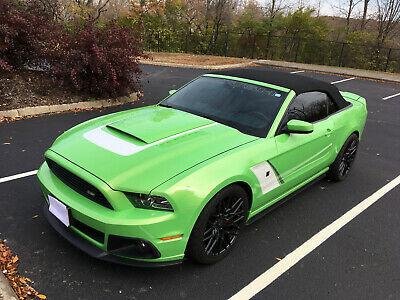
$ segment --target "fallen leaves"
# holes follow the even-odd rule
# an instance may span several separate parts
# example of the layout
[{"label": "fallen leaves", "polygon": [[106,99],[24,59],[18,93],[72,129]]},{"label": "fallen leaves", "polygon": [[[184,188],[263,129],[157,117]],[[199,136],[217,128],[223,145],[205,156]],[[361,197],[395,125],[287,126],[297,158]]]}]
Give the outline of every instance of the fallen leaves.
[{"label": "fallen leaves", "polygon": [[4,241],[0,240],[0,269],[9,281],[11,286],[17,295],[19,299],[39,299],[43,300],[46,299],[46,295],[41,294],[37,291],[30,285],[32,281],[29,278],[22,276],[18,273],[18,269],[19,257],[13,254],[10,248],[6,245]]},{"label": "fallen leaves", "polygon": [[143,62],[150,61],[162,63],[167,63],[173,64],[179,62],[180,64],[193,65],[201,67],[208,66],[218,66],[236,64],[251,63],[251,59],[244,58],[226,57],[206,55],[196,55],[183,53],[147,52],[147,57],[141,61]]},{"label": "fallen leaves", "polygon": [[22,117],[4,117],[0,116],[0,123],[9,123],[22,119]]}]

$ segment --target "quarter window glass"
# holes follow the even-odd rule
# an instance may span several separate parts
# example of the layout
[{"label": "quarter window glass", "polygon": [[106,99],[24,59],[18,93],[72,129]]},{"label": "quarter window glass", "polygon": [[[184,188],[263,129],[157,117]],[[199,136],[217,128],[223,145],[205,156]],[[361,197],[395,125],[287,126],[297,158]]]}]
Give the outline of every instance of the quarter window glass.
[{"label": "quarter window glass", "polygon": [[326,95],[328,103],[328,115],[330,115],[334,113],[339,110],[338,109],[337,104],[327,95]]}]

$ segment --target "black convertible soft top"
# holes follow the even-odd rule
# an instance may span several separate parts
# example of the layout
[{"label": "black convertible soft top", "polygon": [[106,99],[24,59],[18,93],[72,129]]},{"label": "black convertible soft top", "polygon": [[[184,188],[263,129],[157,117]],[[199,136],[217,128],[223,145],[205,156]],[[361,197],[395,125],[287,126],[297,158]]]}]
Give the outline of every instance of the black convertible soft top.
[{"label": "black convertible soft top", "polygon": [[298,95],[302,93],[317,91],[326,93],[334,100],[340,109],[345,107],[349,104],[342,96],[336,86],[323,81],[304,76],[277,71],[253,69],[229,69],[213,72],[211,74],[239,77],[271,84],[293,90]]}]

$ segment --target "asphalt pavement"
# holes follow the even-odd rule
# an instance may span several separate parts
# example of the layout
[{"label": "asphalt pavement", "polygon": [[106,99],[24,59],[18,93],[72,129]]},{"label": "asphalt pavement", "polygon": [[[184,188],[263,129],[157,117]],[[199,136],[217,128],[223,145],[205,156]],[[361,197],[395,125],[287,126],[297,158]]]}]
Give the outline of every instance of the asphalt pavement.
[{"label": "asphalt pavement", "polygon": [[[34,281],[34,287],[52,299],[228,299],[311,237],[400,174],[400,97],[394,97],[387,100],[382,99],[400,92],[400,84],[362,80],[356,78],[336,84],[341,90],[354,92],[366,97],[369,111],[367,123],[355,164],[348,179],[340,183],[333,183],[324,179],[312,185],[292,199],[246,228],[240,238],[236,249],[224,260],[212,266],[200,266],[187,261],[180,265],[154,269],[142,269],[117,265],[96,260],[79,251],[58,235],[47,223],[42,214],[43,199],[35,176],[0,183],[0,238],[5,239],[20,258],[20,270]],[[356,218],[255,296],[256,299],[324,299],[328,298],[359,299],[400,299],[400,217],[399,187],[396,187]],[[44,152],[56,137],[65,130],[85,120],[111,112],[155,103],[162,99],[171,89],[175,89],[208,70],[174,68],[143,65],[143,79],[144,99],[134,104],[100,111],[58,114],[0,124],[0,178],[37,169],[42,161]],[[297,76],[309,76],[331,82],[350,78],[338,76],[314,73],[307,71]]]}]

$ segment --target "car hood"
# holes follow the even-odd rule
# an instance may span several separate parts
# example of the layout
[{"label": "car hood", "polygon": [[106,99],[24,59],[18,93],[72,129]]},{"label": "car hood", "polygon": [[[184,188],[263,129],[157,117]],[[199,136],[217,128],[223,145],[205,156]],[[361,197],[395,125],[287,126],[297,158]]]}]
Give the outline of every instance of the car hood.
[{"label": "car hood", "polygon": [[205,118],[170,108],[158,106],[150,106],[98,118],[81,124],[66,132],[57,139],[50,149],[71,162],[79,166],[104,181],[112,188],[117,190],[137,192],[147,192],[178,174],[210,158],[258,138],[241,133],[237,130]]}]

